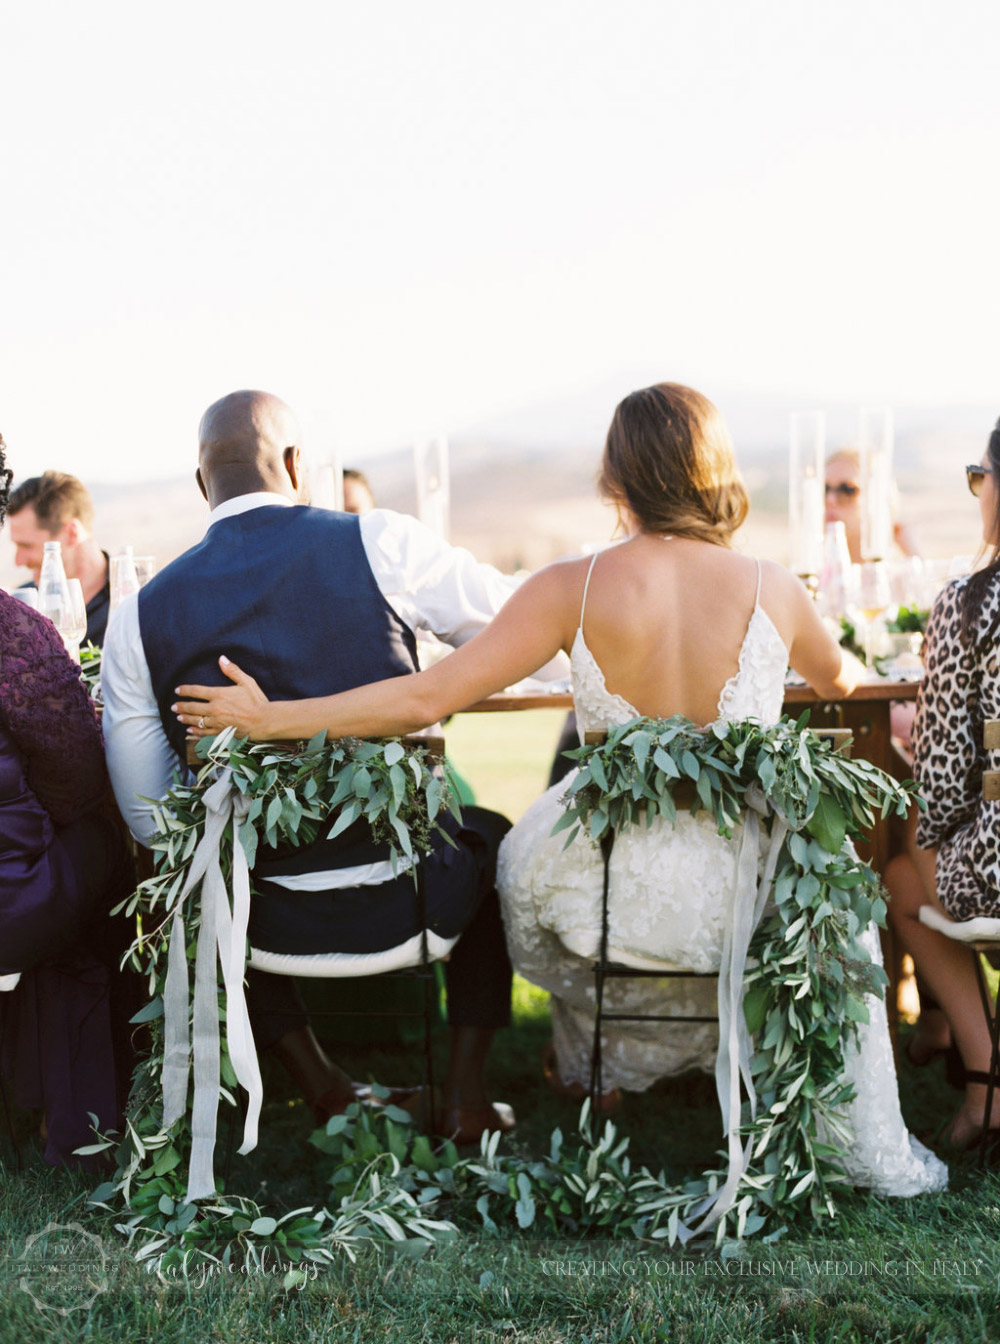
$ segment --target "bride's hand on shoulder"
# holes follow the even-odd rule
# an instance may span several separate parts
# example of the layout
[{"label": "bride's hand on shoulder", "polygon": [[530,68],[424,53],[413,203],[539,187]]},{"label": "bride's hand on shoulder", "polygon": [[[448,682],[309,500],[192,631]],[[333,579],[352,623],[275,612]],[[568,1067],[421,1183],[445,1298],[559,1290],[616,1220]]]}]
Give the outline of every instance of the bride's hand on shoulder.
[{"label": "bride's hand on shoulder", "polygon": [[189,736],[197,738],[215,736],[226,727],[234,727],[239,736],[259,740],[271,735],[268,713],[272,705],[256,681],[225,656],[221,656],[218,662],[222,671],[235,684],[227,687],[213,687],[187,684],[177,687],[175,692],[179,699],[171,707],[180,722],[187,727]]}]

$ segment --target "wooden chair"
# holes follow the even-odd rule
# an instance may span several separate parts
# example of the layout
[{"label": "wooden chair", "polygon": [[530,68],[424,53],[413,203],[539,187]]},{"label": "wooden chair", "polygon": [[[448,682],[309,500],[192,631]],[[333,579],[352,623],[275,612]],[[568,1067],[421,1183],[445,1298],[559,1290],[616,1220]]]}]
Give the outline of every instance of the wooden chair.
[{"label": "wooden chair", "polygon": [[[599,1115],[603,1095],[602,1056],[602,1025],[606,1022],[634,1021],[708,1023],[718,1021],[717,1016],[669,1013],[617,1013],[604,1011],[604,992],[607,979],[647,979],[718,980],[718,972],[700,972],[665,964],[661,967],[629,965],[618,959],[622,954],[609,946],[609,901],[610,861],[615,841],[615,831],[609,830],[600,842],[603,866],[600,939],[598,953],[592,967],[595,978],[595,1007],[590,1086],[591,1114]],[[818,735],[831,741],[836,751],[849,756],[852,734],[847,728],[816,729]],[[673,798],[678,809],[689,806],[695,796],[694,784],[689,781],[680,781],[674,790]],[[607,735],[605,731],[590,731],[585,734],[586,745],[604,743]]]},{"label": "wooden chair", "polygon": [[[953,921],[935,907],[924,904],[919,911],[920,922],[957,942],[965,944],[973,951],[978,989],[991,1045],[990,1063],[987,1071],[965,1071],[966,1079],[986,1083],[987,1092],[984,1110],[984,1124],[979,1153],[984,1156],[990,1133],[985,1123],[990,1114],[994,1093],[1000,1085],[1000,979],[995,994],[991,992],[983,967],[984,958],[994,970],[1000,969],[1000,918],[978,917],[965,921]],[[985,770],[982,779],[982,797],[985,803],[1000,804],[1000,770]],[[983,745],[986,750],[1000,750],[1000,720],[989,720],[984,723]]]},{"label": "wooden chair", "polygon": [[[432,1132],[434,1127],[434,1075],[432,1041],[434,1027],[438,1017],[438,985],[435,963],[447,960],[447,953],[433,952],[428,941],[427,901],[424,863],[415,864],[414,896],[419,934],[419,953],[416,963],[409,959],[402,948],[393,949],[387,954],[338,955],[335,963],[310,963],[303,959],[274,957],[251,947],[247,965],[270,974],[298,976],[317,979],[354,979],[371,976],[415,982],[422,987],[420,1008],[309,1009],[310,1019],[371,1019],[410,1017],[422,1020],[423,1067],[420,1087],[422,1099],[418,1119],[421,1128]],[[424,746],[433,760],[443,762],[445,755],[444,736],[432,734],[414,734],[404,739],[412,746]],[[266,744],[292,754],[304,751],[307,742],[277,741]],[[187,763],[194,768],[205,765],[205,759],[197,754],[195,740],[188,740]],[[373,969],[372,957],[380,958]]]}]

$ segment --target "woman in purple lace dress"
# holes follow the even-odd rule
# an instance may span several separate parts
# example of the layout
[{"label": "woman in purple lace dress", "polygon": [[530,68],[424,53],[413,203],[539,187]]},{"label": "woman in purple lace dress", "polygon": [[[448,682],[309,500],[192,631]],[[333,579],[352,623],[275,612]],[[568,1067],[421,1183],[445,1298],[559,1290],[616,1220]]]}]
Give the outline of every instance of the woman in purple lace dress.
[{"label": "woman in purple lace dress", "polygon": [[[45,1159],[54,1165],[72,1160],[72,1150],[93,1140],[88,1112],[96,1114],[103,1129],[117,1126],[128,1081],[127,1009],[116,965],[123,945],[108,919],[108,910],[128,893],[134,877],[122,833],[109,812],[102,738],[95,710],[52,622],[23,603],[0,590],[0,974],[8,988],[0,996],[0,1062],[6,1087],[17,1105],[44,1110]],[[4,516],[11,477],[0,436],[0,524]]]}]

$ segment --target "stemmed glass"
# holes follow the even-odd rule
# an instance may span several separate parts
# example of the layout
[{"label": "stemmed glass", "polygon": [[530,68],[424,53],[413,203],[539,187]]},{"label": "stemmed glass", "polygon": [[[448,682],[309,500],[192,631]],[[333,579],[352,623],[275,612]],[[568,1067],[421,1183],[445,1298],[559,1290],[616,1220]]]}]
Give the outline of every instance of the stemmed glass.
[{"label": "stemmed glass", "polygon": [[64,619],[64,624],[59,626],[60,633],[72,658],[78,663],[80,662],[80,645],[87,632],[87,612],[81,582],[78,578],[68,579],[69,600]]},{"label": "stemmed glass", "polygon": [[58,631],[69,654],[76,662],[80,661],[79,647],[87,628],[86,606],[80,580],[75,578],[65,580],[54,589],[39,593],[38,609],[52,621]]},{"label": "stemmed glass", "polygon": [[877,619],[891,604],[891,592],[887,568],[884,562],[879,560],[864,561],[860,567],[858,603],[866,622],[865,639],[865,662],[870,669],[873,665],[873,638]]}]

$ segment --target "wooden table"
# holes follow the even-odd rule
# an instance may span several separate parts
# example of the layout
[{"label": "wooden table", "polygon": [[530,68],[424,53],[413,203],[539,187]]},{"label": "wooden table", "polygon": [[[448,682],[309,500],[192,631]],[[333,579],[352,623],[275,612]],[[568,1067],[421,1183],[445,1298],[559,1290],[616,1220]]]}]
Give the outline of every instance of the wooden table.
[{"label": "wooden table", "polygon": [[[852,755],[870,762],[889,774],[899,774],[899,759],[892,749],[891,710],[893,702],[916,700],[920,680],[901,682],[883,680],[878,682],[864,683],[843,700],[831,702],[822,700],[809,686],[786,688],[784,704],[785,714],[796,715],[810,708],[810,727],[837,727],[850,729],[854,739]],[[871,835],[869,862],[880,873],[890,858],[890,822],[877,819]]]}]

